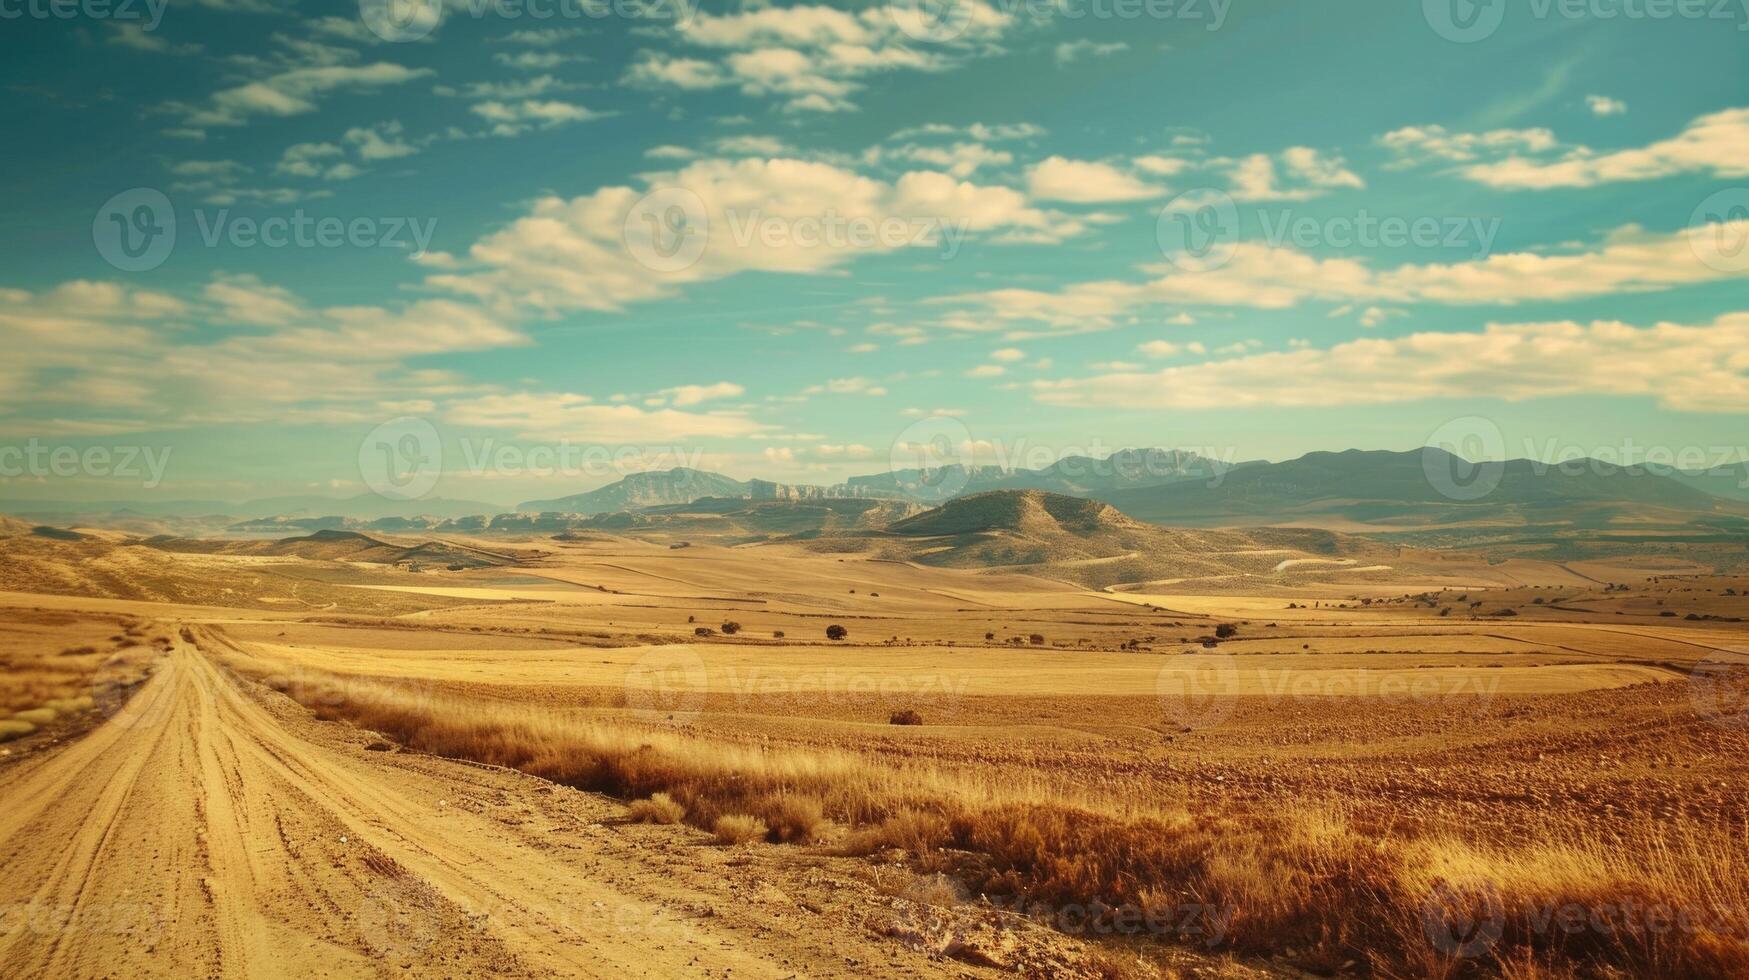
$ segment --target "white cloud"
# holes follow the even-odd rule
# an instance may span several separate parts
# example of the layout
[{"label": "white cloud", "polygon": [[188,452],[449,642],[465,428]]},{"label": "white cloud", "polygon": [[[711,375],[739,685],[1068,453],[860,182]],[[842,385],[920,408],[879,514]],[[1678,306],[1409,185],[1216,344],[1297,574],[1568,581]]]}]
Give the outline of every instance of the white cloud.
[{"label": "white cloud", "polygon": [[1012,363],[1024,360],[1026,356],[1025,352],[1017,348],[1010,347],[993,351],[990,356],[992,360],[1004,363]]},{"label": "white cloud", "polygon": [[1057,156],[1051,156],[1029,168],[1027,174],[1029,190],[1035,198],[1080,203],[1098,203],[1142,200],[1157,197],[1163,193],[1162,189],[1145,183],[1107,163],[1075,160]]},{"label": "white cloud", "polygon": [[660,391],[677,407],[689,407],[708,401],[742,396],[746,389],[741,385],[728,382],[719,382],[711,385],[685,385],[667,388]]},{"label": "white cloud", "polygon": [[380,87],[400,84],[431,75],[431,69],[412,69],[386,61],[363,65],[328,64],[295,68],[214,93],[206,107],[185,109],[186,125],[195,128],[242,125],[254,116],[295,116],[315,111],[322,96],[337,90]]},{"label": "white cloud", "polygon": [[1129,44],[1122,42],[1096,42],[1089,39],[1078,39],[1073,41],[1059,43],[1055,49],[1055,59],[1059,65],[1066,65],[1084,58],[1102,58],[1129,50]]},{"label": "white cloud", "polygon": [[[1675,136],[1640,147],[1602,151],[1583,146],[1562,146],[1546,131],[1500,131],[1484,134],[1447,134],[1436,126],[1401,130],[1383,137],[1385,144],[1413,158],[1416,154],[1465,163],[1457,172],[1471,181],[1502,189],[1584,188],[1602,184],[1655,179],[1687,173],[1709,174],[1721,178],[1749,177],[1749,108],[1732,108],[1698,117]],[[1522,138],[1525,132],[1538,134],[1533,141]]]},{"label": "white cloud", "polygon": [[983,0],[968,0],[957,5],[953,14],[964,29],[954,38],[923,46],[913,39],[930,35],[930,14],[902,3],[874,6],[854,12],[823,5],[805,4],[782,7],[760,7],[722,14],[698,13],[674,31],[681,42],[722,55],[715,61],[642,51],[623,78],[630,85],[696,90],[735,85],[747,96],[781,98],[789,112],[839,112],[855,108],[850,98],[861,89],[865,76],[888,71],[939,71],[951,66],[961,54],[992,51],[997,40],[1014,25],[1014,18]]},{"label": "white cloud", "polygon": [[501,136],[516,136],[535,128],[548,129],[571,123],[593,120],[601,115],[582,106],[561,101],[528,99],[517,102],[486,101],[474,104],[469,110],[492,124],[491,134]]},{"label": "white cloud", "polygon": [[865,377],[832,378],[822,385],[815,385],[804,388],[802,394],[810,396],[820,394],[854,394],[875,397],[885,396],[888,392],[886,388]]},{"label": "white cloud", "polygon": [[991,364],[977,366],[965,371],[964,375],[969,378],[989,378],[998,377],[1006,374],[1007,369],[1002,366]]},{"label": "white cloud", "polygon": [[649,444],[703,437],[748,436],[766,427],[740,414],[727,412],[686,412],[671,408],[647,409],[627,404],[597,404],[585,395],[570,393],[488,394],[449,403],[444,417],[453,424],[512,431],[518,438],[602,443],[612,445]]},{"label": "white cloud", "polygon": [[1615,321],[1494,324],[1478,332],[1418,333],[1394,339],[1357,339],[1328,348],[1262,353],[1145,373],[1118,373],[1080,379],[1033,382],[1035,398],[1050,405],[1119,406],[1132,410],[1259,406],[1292,407],[1389,404],[1439,398],[1496,398],[1514,401],[1580,395],[1646,397],[1672,412],[1749,412],[1749,313],[1732,313],[1698,326],[1663,323],[1640,328]]},{"label": "white cloud", "polygon": [[1060,329],[1095,329],[1111,325],[1115,317],[1141,306],[1162,303],[1283,309],[1311,300],[1381,306],[1421,302],[1457,305],[1549,302],[1663,289],[1742,276],[1727,263],[1701,262],[1714,240],[1749,238],[1749,219],[1659,234],[1628,225],[1617,230],[1592,249],[1559,254],[1505,253],[1467,262],[1401,266],[1376,272],[1362,260],[1345,258],[1322,259],[1291,248],[1241,242],[1226,265],[1209,271],[1189,272],[1164,264],[1149,268],[1160,276],[1148,282],[1095,281],[1071,285],[1055,292],[1005,289],[941,300],[977,304],[998,321],[1035,320]]},{"label": "white cloud", "polygon": [[1289,148],[1273,158],[1265,154],[1253,154],[1231,164],[1232,187],[1229,194],[1238,201],[1304,201],[1319,197],[1336,188],[1360,189],[1365,187],[1364,181],[1347,168],[1341,157],[1326,156],[1315,149],[1301,146]]},{"label": "white cloud", "polygon": [[347,130],[343,137],[345,142],[355,147],[360,159],[367,161],[376,161],[402,158],[417,153],[419,149],[403,140],[403,125],[396,120],[369,127],[355,127]]},{"label": "white cloud", "polygon": [[[940,248],[946,230],[974,235],[1056,241],[1083,231],[1085,223],[1031,206],[1022,193],[1005,187],[981,186],[925,170],[908,173],[889,183],[824,163],[785,159],[698,160],[673,173],[647,176],[654,188],[684,188],[703,207],[684,230],[688,236],[702,236],[702,254],[686,268],[660,270],[642,264],[624,236],[653,234],[633,210],[644,194],[630,187],[608,187],[569,201],[549,197],[537,201],[528,215],[475,243],[468,255],[474,268],[431,278],[430,284],[510,308],[550,312],[579,309],[615,310],[629,303],[664,297],[685,284],[719,279],[747,271],[817,274],[832,270],[862,255],[914,247]],[[917,235],[817,245],[792,236],[774,237],[736,233],[754,213],[785,228],[826,216],[878,225],[896,218]]]},{"label": "white cloud", "polygon": [[1627,110],[1627,104],[1623,101],[1606,96],[1593,94],[1586,97],[1587,106],[1595,116],[1608,116],[1624,114]]},{"label": "white cloud", "polygon": [[1556,147],[1558,142],[1550,130],[1541,128],[1529,129],[1500,129],[1479,133],[1453,133],[1438,125],[1404,127],[1384,135],[1378,141],[1396,156],[1400,164],[1414,164],[1431,161],[1470,162],[1492,155],[1509,152],[1544,152]]}]

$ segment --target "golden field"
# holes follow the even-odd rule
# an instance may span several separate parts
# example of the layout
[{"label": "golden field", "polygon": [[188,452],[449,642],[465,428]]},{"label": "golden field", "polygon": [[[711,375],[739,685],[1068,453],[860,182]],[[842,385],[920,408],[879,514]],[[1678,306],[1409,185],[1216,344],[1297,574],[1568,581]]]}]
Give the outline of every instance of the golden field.
[{"label": "golden field", "polygon": [[[688,546],[598,534],[587,540],[464,541],[519,560],[457,571],[350,562],[345,555],[118,554],[121,544],[50,562],[43,542],[27,546],[58,577],[39,593],[15,564],[3,602],[33,612],[57,638],[124,627],[166,637],[131,704],[148,720],[113,737],[150,757],[77,760],[135,789],[86,802],[121,825],[148,818],[207,858],[193,885],[154,879],[151,925],[175,966],[231,973],[329,961],[340,974],[510,972],[799,975],[1365,976],[1739,976],[1749,969],[1749,870],[1742,861],[1749,715],[1740,665],[1749,582],[1667,558],[1570,563],[1405,552],[1391,561],[1199,575],[1102,590],[1015,571],[985,572],[782,544]],[[141,862],[57,806],[0,821],[4,855],[63,855],[6,862],[5,895],[52,904],[77,869]],[[67,944],[23,928],[0,931],[5,954],[32,974],[81,969],[125,945],[108,931]],[[0,791],[21,792],[71,780],[65,750],[34,734],[11,743]],[[665,923],[658,956],[603,958],[630,923]],[[78,578],[85,566],[150,568],[155,577],[123,589]],[[243,845],[270,819],[284,827],[264,856]],[[174,793],[192,786],[232,801],[189,808]],[[385,888],[397,943],[379,949]],[[589,878],[588,902],[557,884]],[[117,725],[93,709],[94,740]]]}]

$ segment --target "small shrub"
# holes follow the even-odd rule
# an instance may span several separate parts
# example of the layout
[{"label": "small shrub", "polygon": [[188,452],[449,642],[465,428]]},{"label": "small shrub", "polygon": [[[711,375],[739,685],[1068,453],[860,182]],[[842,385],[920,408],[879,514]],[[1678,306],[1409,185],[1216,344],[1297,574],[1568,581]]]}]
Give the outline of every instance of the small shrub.
[{"label": "small shrub", "polygon": [[715,631],[708,627],[699,626],[695,628],[694,633],[695,636],[706,637],[714,635]]},{"label": "small shrub", "polygon": [[1217,624],[1215,631],[1215,636],[1220,639],[1227,639],[1237,634],[1238,628],[1235,624],[1227,623]]},{"label": "small shrub", "polygon": [[726,635],[733,635],[741,631],[742,627],[738,622],[732,621],[727,621],[722,623],[720,628],[722,633]]},{"label": "small shrub", "polygon": [[635,822],[657,824],[674,824],[680,822],[685,816],[684,808],[666,793],[655,793],[650,798],[633,801],[628,808],[629,817]]},{"label": "small shrub", "polygon": [[781,630],[777,630],[773,632],[773,637],[777,639],[781,639],[785,638],[785,632]]},{"label": "small shrub", "polygon": [[28,722],[14,719],[0,721],[0,743],[28,735],[36,731],[36,727]]},{"label": "small shrub", "polygon": [[913,709],[903,709],[891,714],[889,721],[890,725],[911,726],[923,725],[923,721],[919,713]]},{"label": "small shrub", "polygon": [[825,633],[826,637],[831,640],[836,641],[845,639],[849,633],[844,626],[837,624],[832,624],[827,627]]},{"label": "small shrub", "polygon": [[820,839],[825,820],[821,804],[813,798],[801,796],[784,796],[767,812],[764,824],[768,826],[767,836],[776,842],[793,843],[811,843]]},{"label": "small shrub", "polygon": [[1044,645],[1046,641],[1045,635],[1034,633],[1029,635],[1029,640],[1032,645]]},{"label": "small shrub", "polygon": [[728,814],[719,817],[715,823],[713,831],[718,841],[726,845],[739,845],[763,838],[768,832],[766,825],[759,818],[744,814]]}]

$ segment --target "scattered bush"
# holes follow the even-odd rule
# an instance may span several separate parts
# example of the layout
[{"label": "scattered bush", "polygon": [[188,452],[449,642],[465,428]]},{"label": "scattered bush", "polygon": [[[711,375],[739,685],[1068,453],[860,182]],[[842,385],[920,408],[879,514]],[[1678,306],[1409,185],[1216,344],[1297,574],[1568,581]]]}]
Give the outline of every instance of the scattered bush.
[{"label": "scattered bush", "polygon": [[837,624],[832,624],[827,627],[825,633],[826,637],[830,640],[836,641],[845,639],[849,633],[844,626]]},{"label": "scattered bush", "polygon": [[765,837],[769,831],[763,821],[750,815],[742,814],[727,814],[718,818],[714,824],[713,831],[719,843],[727,845],[742,845]]},{"label": "scattered bush", "polygon": [[1227,639],[1237,634],[1238,628],[1235,624],[1227,623],[1217,624],[1215,631],[1215,636],[1220,639]]},{"label": "scattered bush", "polygon": [[786,633],[782,630],[777,630],[773,632],[773,637],[777,639],[781,639],[785,638]]},{"label": "scattered bush", "polygon": [[706,637],[714,635],[715,631],[708,627],[699,626],[695,628],[694,635],[700,637]]},{"label": "scattered bush", "polygon": [[634,800],[628,808],[629,817],[635,822],[657,824],[675,824],[684,819],[685,809],[667,794],[659,792],[646,799]]},{"label": "scattered bush", "polygon": [[1034,633],[1029,635],[1029,640],[1032,645],[1044,645],[1046,641],[1044,634]]},{"label": "scattered bush", "polygon": [[732,621],[725,621],[720,627],[722,633],[726,635],[733,635],[741,631],[742,627],[738,622]]},{"label": "scattered bush", "polygon": [[891,714],[889,721],[890,725],[911,726],[923,725],[923,721],[919,713],[913,709],[903,709]]},{"label": "scattered bush", "polygon": [[774,806],[767,809],[763,821],[753,818],[756,823],[761,823],[763,834],[775,842],[790,843],[812,843],[820,839],[825,822],[822,806],[817,800],[807,797],[790,795],[780,798]]}]

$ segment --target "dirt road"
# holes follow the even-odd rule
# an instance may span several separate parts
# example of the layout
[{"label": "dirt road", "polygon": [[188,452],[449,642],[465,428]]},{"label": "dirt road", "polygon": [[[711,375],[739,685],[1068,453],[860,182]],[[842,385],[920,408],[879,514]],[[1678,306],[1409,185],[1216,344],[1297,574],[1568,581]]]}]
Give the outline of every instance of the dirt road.
[{"label": "dirt road", "polygon": [[811,875],[770,878],[740,852],[713,846],[692,830],[620,825],[616,803],[509,772],[371,748],[371,735],[315,721],[288,703],[247,687],[181,639],[124,709],[77,742],[18,763],[0,774],[0,957],[9,977],[516,976],[703,976],[770,977],[856,975],[966,976],[966,964],[942,961],[897,942],[874,943],[857,918],[855,892],[821,886],[819,895],[805,895]]}]

